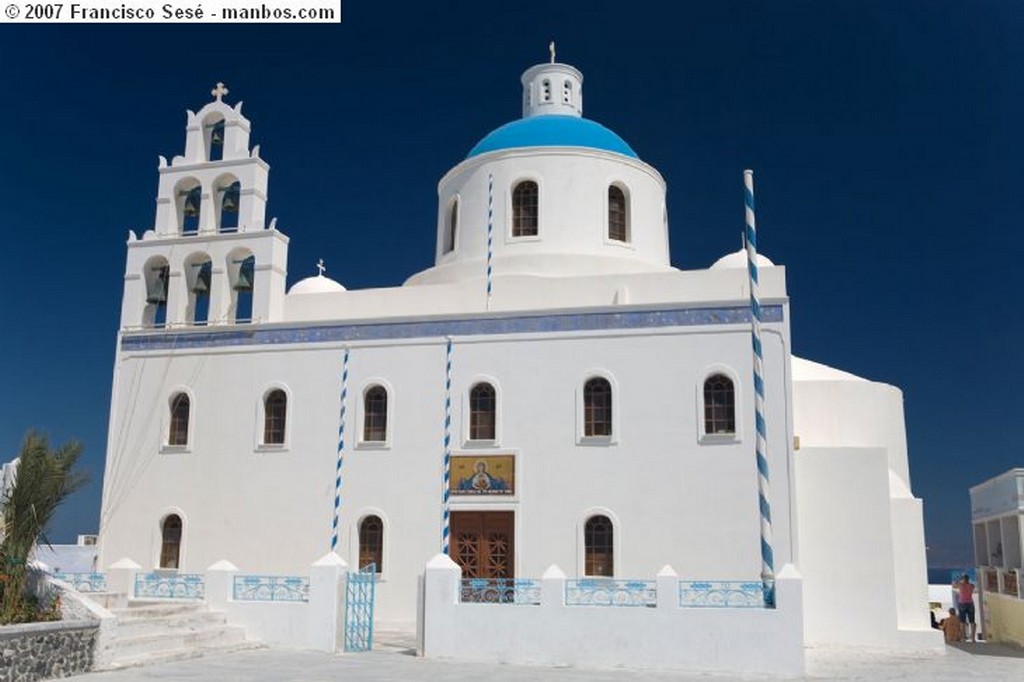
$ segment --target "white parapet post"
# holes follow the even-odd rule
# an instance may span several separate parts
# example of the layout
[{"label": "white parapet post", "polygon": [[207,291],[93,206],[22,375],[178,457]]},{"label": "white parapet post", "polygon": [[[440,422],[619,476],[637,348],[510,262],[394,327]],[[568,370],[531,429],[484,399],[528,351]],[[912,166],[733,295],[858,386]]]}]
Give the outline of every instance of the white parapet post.
[{"label": "white parapet post", "polygon": [[447,554],[440,553],[434,556],[426,565],[423,577],[423,598],[421,656],[433,656],[440,649],[442,653],[447,650],[448,640],[452,635],[447,623],[458,617],[454,610],[459,600],[459,588],[462,574],[461,569]]},{"label": "white parapet post", "polygon": [[349,568],[347,563],[336,553],[330,552],[310,566],[309,602],[310,614],[308,623],[307,640],[308,648],[331,653],[340,651],[343,637],[344,619],[344,591]]},{"label": "white parapet post", "polygon": [[118,603],[122,594],[125,600],[133,599],[136,576],[141,570],[141,566],[129,558],[125,557],[111,564],[107,569],[107,579],[108,591],[118,596]]},{"label": "white parapet post", "polygon": [[565,588],[566,576],[565,572],[556,565],[552,563],[541,576],[541,608],[563,608],[565,605]]},{"label": "white parapet post", "polygon": [[205,586],[205,600],[209,607],[216,610],[225,610],[229,601],[233,598],[234,586],[234,579],[240,570],[228,560],[221,560],[208,567],[204,576]]},{"label": "white parapet post", "polygon": [[656,577],[657,601],[657,610],[677,609],[679,601],[679,582],[678,575],[672,567],[666,564],[658,573]]}]

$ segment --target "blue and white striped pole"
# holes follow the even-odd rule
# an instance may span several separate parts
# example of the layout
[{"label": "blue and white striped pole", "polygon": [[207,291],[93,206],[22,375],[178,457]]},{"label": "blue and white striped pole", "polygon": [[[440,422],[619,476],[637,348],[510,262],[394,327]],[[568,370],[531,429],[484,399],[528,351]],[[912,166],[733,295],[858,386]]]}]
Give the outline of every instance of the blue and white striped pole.
[{"label": "blue and white striped pole", "polygon": [[349,350],[346,346],[343,355],[342,384],[341,393],[340,419],[337,451],[334,510],[330,548],[333,553],[336,549],[338,538],[338,530],[341,500],[342,470],[344,445],[344,436],[346,416],[347,390],[349,367]]},{"label": "blue and white striped pole", "polygon": [[755,400],[756,452],[760,517],[763,592],[766,607],[774,607],[774,575],[772,541],[771,512],[769,497],[769,468],[767,458],[766,425],[764,415],[764,404],[763,355],[760,328],[761,314],[757,260],[755,208],[753,184],[753,170],[744,170],[745,198],[745,217],[746,221],[745,240],[750,288],[751,325],[753,356]]},{"label": "blue and white striped pole", "polygon": [[443,491],[442,496],[443,507],[442,516],[442,540],[441,547],[443,555],[449,554],[450,519],[449,499],[450,495],[451,454],[451,377],[453,348],[452,339],[448,336],[446,346],[445,402],[444,431],[443,441],[444,449]]},{"label": "blue and white striped pole", "polygon": [[486,285],[488,306],[492,292],[492,267],[493,245],[493,175],[488,175],[488,196],[487,219],[487,280]]}]

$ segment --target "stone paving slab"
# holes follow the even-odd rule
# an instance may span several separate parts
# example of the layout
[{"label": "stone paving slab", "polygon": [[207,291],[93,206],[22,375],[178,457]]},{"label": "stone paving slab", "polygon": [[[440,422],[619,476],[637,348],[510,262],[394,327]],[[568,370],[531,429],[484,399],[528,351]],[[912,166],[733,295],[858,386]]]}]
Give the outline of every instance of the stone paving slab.
[{"label": "stone paving slab", "polygon": [[[604,682],[618,681],[673,682],[725,682],[729,680],[764,680],[773,678],[688,673],[615,670],[591,670],[576,668],[544,668],[494,664],[462,663],[419,658],[397,643],[390,643],[364,654],[332,655],[322,653],[266,649],[226,655],[220,655],[121,671],[89,674],[65,679],[81,682],[213,681],[222,682],[376,682],[381,681],[466,682],[484,680],[491,682]],[[1016,650],[978,643],[946,648],[945,654],[904,656],[860,651],[808,650],[808,676],[804,680],[868,681],[891,680],[914,682],[1024,681],[1024,659]]]}]

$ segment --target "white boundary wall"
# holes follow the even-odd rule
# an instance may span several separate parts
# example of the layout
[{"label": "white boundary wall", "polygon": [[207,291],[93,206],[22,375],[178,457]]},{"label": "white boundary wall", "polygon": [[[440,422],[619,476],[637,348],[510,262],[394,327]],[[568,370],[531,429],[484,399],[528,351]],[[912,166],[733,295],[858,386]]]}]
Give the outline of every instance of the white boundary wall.
[{"label": "white boundary wall", "polygon": [[679,579],[671,570],[662,570],[657,579],[657,607],[565,606],[565,574],[554,565],[541,578],[541,605],[460,603],[461,570],[447,555],[438,555],[427,564],[423,577],[419,650],[424,657],[493,662],[599,668],[678,669],[713,672],[748,673],[794,676],[804,673],[802,579],[793,566],[787,564],[776,577],[776,609],[746,608],[679,608]]},{"label": "white boundary wall", "polygon": [[[273,646],[339,653],[343,650],[345,595],[348,565],[340,556],[332,551],[309,567],[309,594],[307,602],[271,601],[243,601],[233,599],[235,577],[241,573],[231,562],[223,560],[208,567],[203,576],[204,596],[202,600],[212,610],[224,612],[229,624],[245,627],[248,638]],[[108,570],[108,584],[110,591],[128,596],[128,600],[134,600],[133,590],[136,574],[142,572],[138,564],[130,560],[121,560]],[[162,601],[148,598],[142,601]]]}]

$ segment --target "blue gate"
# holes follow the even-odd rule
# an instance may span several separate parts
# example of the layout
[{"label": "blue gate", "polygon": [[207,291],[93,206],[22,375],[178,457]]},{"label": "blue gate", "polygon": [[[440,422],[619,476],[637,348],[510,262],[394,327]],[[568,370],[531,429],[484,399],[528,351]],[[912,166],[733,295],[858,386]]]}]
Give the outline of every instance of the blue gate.
[{"label": "blue gate", "polygon": [[360,652],[372,650],[374,603],[375,597],[376,565],[371,563],[358,571],[348,573],[346,591],[344,650],[348,652]]}]

